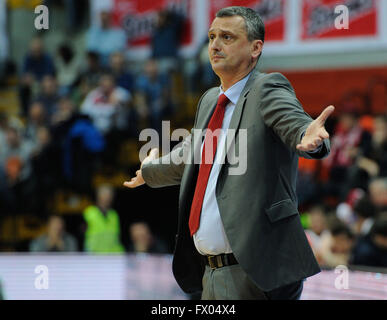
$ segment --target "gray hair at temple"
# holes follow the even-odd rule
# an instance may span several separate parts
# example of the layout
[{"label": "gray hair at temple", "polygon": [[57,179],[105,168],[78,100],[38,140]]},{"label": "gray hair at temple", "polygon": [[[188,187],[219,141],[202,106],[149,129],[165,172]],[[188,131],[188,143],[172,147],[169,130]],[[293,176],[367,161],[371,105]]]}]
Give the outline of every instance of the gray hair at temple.
[{"label": "gray hair at temple", "polygon": [[257,12],[250,8],[239,6],[232,6],[221,9],[216,13],[216,17],[220,18],[223,17],[241,16],[244,20],[246,25],[247,37],[249,41],[258,40],[262,40],[264,43],[265,31],[265,27],[263,22],[261,18]]}]

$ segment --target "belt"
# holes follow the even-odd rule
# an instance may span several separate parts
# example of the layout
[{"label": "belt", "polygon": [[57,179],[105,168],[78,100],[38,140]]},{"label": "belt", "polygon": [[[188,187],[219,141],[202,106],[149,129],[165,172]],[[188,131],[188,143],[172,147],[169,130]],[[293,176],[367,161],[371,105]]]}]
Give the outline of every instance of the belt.
[{"label": "belt", "polygon": [[233,253],[228,253],[226,254],[212,255],[208,255],[204,256],[207,265],[208,265],[213,269],[221,268],[221,267],[233,265],[238,264],[238,263]]}]

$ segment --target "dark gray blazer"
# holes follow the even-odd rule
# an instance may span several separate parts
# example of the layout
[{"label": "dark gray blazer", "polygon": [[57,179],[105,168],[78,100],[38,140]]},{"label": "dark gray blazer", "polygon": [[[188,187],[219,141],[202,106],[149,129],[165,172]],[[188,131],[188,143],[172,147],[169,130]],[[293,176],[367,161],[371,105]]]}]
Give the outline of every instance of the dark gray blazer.
[{"label": "dark gray blazer", "polygon": [[[312,119],[303,109],[287,79],[279,73],[263,74],[255,68],[245,86],[235,108],[229,129],[247,129],[247,169],[243,175],[231,175],[228,170],[233,167],[227,159],[221,168],[216,187],[216,196],[223,225],[233,252],[240,265],[262,291],[268,291],[314,275],[320,271],[301,224],[297,206],[296,187],[298,156],[320,159],[328,155],[330,148],[329,140],[325,139],[320,152],[311,154],[299,151],[295,148]],[[169,158],[177,155],[191,159],[190,164],[161,164],[161,158],[142,166],[142,174],[145,181],[150,187],[159,187],[180,184],[178,228],[173,264],[174,276],[183,290],[188,293],[202,290],[203,260],[197,251],[189,233],[188,222],[199,166],[192,161],[200,151],[201,139],[191,129],[191,135],[177,148],[162,158]],[[199,101],[194,125],[194,129],[205,129],[216,105],[219,89],[213,88],[205,93]],[[235,137],[235,149],[238,150],[239,136]]]}]

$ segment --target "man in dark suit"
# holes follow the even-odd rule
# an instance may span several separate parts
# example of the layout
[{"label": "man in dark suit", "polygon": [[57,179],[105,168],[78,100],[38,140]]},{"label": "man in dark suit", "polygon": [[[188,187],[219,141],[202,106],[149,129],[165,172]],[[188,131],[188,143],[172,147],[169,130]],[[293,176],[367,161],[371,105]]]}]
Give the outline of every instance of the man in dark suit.
[{"label": "man in dark suit", "polygon": [[[213,69],[221,81],[221,86],[207,91],[199,101],[193,130],[180,146],[161,158],[157,158],[158,149],[152,150],[132,179],[123,185],[132,188],[145,183],[152,187],[158,187],[180,184],[178,231],[173,263],[173,272],[178,283],[185,292],[202,291],[202,299],[299,299],[304,279],[320,271],[302,228],[297,208],[296,183],[298,156],[320,159],[329,154],[329,136],[324,127],[325,120],[334,110],[333,106],[327,107],[315,121],[304,111],[287,79],[279,73],[265,74],[259,72],[256,66],[263,47],[264,27],[262,20],[252,9],[241,7],[229,7],[219,10],[209,30],[209,55]],[[239,150],[239,164],[235,160],[235,154],[229,150]],[[210,135],[221,128],[221,133]],[[200,131],[207,129],[204,136]]]}]

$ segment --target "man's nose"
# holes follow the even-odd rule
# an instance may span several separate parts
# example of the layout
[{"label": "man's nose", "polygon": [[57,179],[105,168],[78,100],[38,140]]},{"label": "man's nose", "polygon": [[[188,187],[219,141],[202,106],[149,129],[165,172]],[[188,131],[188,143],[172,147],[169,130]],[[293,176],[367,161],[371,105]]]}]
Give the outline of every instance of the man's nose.
[{"label": "man's nose", "polygon": [[219,38],[215,38],[209,43],[209,47],[210,51],[220,51],[221,49],[221,45],[219,40],[217,39]]}]

